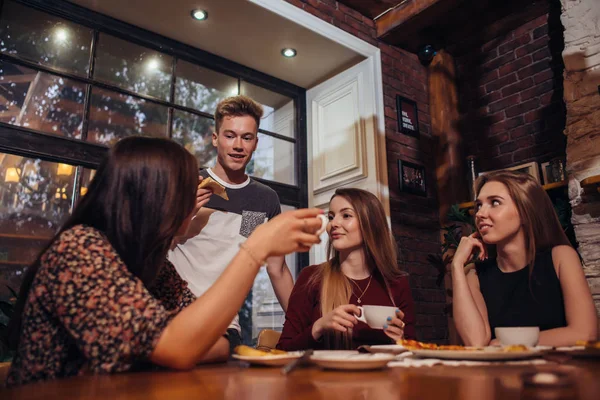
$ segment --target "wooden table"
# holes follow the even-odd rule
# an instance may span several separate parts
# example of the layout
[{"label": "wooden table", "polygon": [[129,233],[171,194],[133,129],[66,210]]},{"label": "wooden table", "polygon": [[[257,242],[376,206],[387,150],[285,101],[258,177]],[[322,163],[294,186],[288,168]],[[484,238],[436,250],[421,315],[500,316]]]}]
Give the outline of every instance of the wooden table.
[{"label": "wooden table", "polygon": [[[314,367],[298,369],[287,376],[281,376],[279,368],[254,367],[232,362],[222,365],[204,366],[188,372],[151,372],[119,374],[108,376],[86,376],[23,386],[15,389],[0,391],[0,398],[4,400],[13,399],[141,399],[292,399],[329,400],[376,399],[430,399],[434,400],[455,399],[496,399],[600,399],[600,362],[578,361],[566,363],[537,366],[512,366],[456,367],[442,366],[411,368],[396,367],[378,371],[358,372],[325,371]],[[524,387],[520,374],[537,370],[566,372],[572,376],[573,387],[552,390]]]}]

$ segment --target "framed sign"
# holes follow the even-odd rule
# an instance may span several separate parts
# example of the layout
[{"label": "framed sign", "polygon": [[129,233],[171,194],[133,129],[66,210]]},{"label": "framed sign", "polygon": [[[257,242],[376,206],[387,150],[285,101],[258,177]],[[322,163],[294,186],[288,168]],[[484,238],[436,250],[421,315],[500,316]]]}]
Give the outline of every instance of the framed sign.
[{"label": "framed sign", "polygon": [[398,95],[396,97],[397,109],[398,129],[401,133],[415,137],[419,137],[418,114],[416,102]]},{"label": "framed sign", "polygon": [[424,166],[415,164],[401,160],[398,160],[398,168],[399,176],[398,178],[400,191],[414,194],[422,196],[427,196],[427,193],[425,177],[425,170]]}]

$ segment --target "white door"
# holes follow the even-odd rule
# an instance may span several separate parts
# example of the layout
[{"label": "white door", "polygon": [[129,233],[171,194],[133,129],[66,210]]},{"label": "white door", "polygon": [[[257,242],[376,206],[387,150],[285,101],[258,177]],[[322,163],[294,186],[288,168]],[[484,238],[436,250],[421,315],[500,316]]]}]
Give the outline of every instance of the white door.
[{"label": "white door", "polygon": [[[354,187],[367,190],[378,196],[389,214],[389,206],[387,184],[387,167],[385,149],[385,133],[379,131],[376,116],[375,86],[373,82],[373,58],[368,58],[355,66],[312,88],[307,91],[308,168],[309,206],[327,209],[329,201],[337,188],[344,187]],[[327,233],[323,234],[321,245],[313,247],[310,253],[310,264],[317,264],[326,260]]]}]

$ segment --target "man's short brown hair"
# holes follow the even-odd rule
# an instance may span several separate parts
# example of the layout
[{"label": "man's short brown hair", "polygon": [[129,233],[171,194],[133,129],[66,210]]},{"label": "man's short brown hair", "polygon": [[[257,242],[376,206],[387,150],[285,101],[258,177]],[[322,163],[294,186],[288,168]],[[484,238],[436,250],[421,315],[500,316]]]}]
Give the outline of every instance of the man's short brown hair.
[{"label": "man's short brown hair", "polygon": [[239,116],[250,116],[255,120],[258,131],[261,117],[263,116],[263,107],[258,103],[249,97],[242,95],[236,95],[238,96],[229,97],[219,102],[216,108],[214,117],[215,119],[215,130],[218,135],[220,126],[224,117]]}]

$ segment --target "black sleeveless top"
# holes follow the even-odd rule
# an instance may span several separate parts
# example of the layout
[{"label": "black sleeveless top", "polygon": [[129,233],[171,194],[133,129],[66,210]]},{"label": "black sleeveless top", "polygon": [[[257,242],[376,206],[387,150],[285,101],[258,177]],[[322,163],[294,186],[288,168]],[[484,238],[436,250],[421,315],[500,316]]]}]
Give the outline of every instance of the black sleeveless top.
[{"label": "black sleeveless top", "polygon": [[529,268],[524,268],[518,271],[510,273],[504,273],[499,269],[495,259],[488,259],[476,265],[480,289],[486,304],[492,340],[495,336],[494,327],[538,326],[541,331],[566,326],[566,320],[562,290],[553,265],[551,250],[536,253],[535,263],[532,275],[532,282],[529,286]]}]

